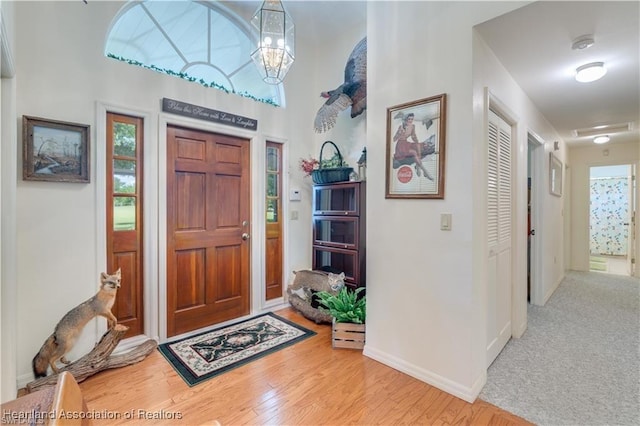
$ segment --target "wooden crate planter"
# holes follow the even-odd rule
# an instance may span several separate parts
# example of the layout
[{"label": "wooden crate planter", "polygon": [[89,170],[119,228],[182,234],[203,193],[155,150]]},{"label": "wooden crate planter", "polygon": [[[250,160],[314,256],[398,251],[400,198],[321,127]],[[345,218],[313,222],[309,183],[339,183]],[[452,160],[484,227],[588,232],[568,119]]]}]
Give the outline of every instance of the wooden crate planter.
[{"label": "wooden crate planter", "polygon": [[332,344],[333,348],[339,348],[362,349],[364,348],[365,340],[365,324],[343,323],[337,323],[334,317],[332,325]]}]

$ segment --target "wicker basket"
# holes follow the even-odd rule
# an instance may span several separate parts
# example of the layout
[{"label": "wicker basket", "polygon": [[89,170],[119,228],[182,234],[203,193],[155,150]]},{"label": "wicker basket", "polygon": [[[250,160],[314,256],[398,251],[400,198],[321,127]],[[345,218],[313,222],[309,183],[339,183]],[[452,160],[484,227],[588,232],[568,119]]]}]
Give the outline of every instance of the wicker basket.
[{"label": "wicker basket", "polygon": [[342,164],[343,159],[338,147],[331,141],[327,141],[322,144],[319,158],[320,162],[320,168],[312,171],[311,175],[312,179],[315,184],[324,184],[347,181],[349,180],[349,175],[353,172],[353,168],[349,167],[327,168],[322,168],[322,157],[324,148],[326,144],[332,144],[334,147]]}]

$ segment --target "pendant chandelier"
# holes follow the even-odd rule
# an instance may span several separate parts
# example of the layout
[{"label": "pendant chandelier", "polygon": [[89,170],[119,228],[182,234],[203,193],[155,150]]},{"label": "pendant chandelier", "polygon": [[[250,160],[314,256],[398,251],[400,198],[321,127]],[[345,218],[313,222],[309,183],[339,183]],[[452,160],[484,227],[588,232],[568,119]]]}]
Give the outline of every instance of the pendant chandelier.
[{"label": "pendant chandelier", "polygon": [[258,46],[250,56],[256,65],[263,80],[269,84],[277,84],[281,83],[295,59],[294,32],[294,25],[290,16],[285,10],[280,0],[265,0],[252,18],[251,23],[258,33]]}]

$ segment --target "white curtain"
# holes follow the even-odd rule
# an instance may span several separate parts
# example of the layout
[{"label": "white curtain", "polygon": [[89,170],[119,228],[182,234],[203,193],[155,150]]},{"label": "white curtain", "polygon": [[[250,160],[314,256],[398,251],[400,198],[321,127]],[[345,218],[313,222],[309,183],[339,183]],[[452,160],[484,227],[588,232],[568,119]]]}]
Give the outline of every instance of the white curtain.
[{"label": "white curtain", "polygon": [[629,185],[627,177],[612,177],[610,178],[591,178],[590,183],[590,248],[591,254],[622,255],[627,255],[628,226],[624,225],[628,220],[629,214]]}]

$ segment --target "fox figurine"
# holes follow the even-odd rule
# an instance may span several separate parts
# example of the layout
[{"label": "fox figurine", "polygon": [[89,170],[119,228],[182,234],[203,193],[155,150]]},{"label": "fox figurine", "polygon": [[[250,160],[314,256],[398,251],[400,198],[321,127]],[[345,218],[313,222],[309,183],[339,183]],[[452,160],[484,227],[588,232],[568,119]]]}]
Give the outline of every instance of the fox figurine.
[{"label": "fox figurine", "polygon": [[119,268],[114,274],[110,275],[103,272],[100,277],[101,285],[97,294],[74,308],[65,315],[56,326],[54,332],[44,343],[32,362],[33,371],[36,378],[47,376],[48,365],[56,374],[60,372],[55,364],[59,360],[65,364],[71,363],[64,357],[73,347],[85,325],[96,316],[106,317],[109,329],[113,328],[117,323],[117,318],[112,314],[111,309],[114,304],[117,290],[120,286],[121,272]]}]

